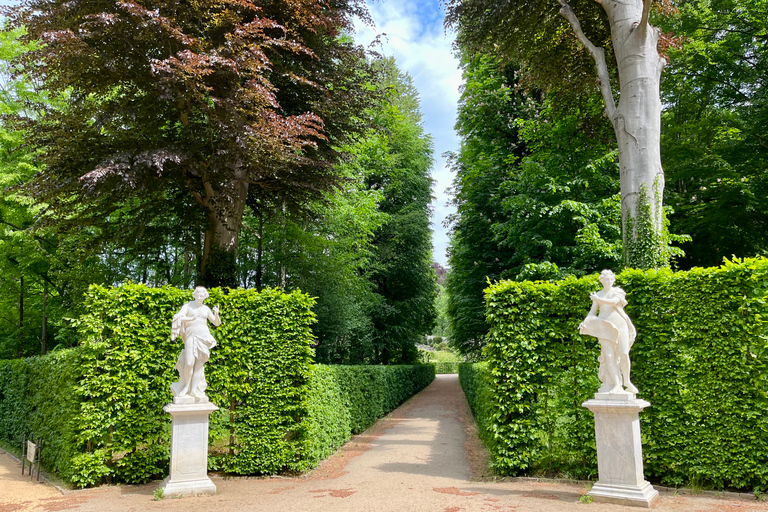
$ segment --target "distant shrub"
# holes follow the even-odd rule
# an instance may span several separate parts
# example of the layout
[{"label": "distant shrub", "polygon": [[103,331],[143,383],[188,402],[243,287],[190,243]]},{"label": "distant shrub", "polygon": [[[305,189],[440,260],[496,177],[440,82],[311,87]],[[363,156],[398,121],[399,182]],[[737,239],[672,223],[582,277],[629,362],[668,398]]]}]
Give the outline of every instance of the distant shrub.
[{"label": "distant shrub", "polygon": [[437,362],[432,364],[436,365],[435,366],[435,374],[454,374],[459,373],[459,368],[460,362]]}]

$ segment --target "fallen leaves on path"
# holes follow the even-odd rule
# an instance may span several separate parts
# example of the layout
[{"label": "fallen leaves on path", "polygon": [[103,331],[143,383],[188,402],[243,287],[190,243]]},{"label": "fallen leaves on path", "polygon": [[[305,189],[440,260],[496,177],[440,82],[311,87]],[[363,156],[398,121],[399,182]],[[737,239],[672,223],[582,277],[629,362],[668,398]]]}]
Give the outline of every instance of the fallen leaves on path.
[{"label": "fallen leaves on path", "polygon": [[480,494],[476,492],[468,492],[462,491],[456,487],[447,487],[445,488],[433,488],[433,491],[438,493],[454,495],[463,496],[474,496]]},{"label": "fallen leaves on path", "polygon": [[319,494],[314,498],[320,498],[329,496],[333,497],[342,498],[346,498],[356,493],[357,492],[350,489],[321,489],[319,490],[312,490],[309,492]]}]

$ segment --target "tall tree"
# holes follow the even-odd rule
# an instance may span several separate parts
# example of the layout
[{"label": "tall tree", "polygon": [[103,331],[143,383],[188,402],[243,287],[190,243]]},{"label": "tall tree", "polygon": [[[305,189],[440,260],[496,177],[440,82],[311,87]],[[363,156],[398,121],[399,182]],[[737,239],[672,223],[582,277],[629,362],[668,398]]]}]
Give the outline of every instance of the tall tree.
[{"label": "tall tree", "polygon": [[765,233],[768,229],[768,7],[765,1],[727,0],[691,0],[677,3],[680,13],[671,21],[669,29],[680,36],[675,47],[669,50],[670,62],[662,88],[664,103],[668,106],[663,115],[662,155],[668,178],[668,199],[676,213],[670,217],[672,229],[690,234],[693,240],[679,264],[683,268],[718,265],[726,256],[746,257],[764,253],[768,248]]},{"label": "tall tree", "polygon": [[[662,207],[664,179],[660,155],[661,106],[659,84],[665,61],[659,54],[658,45],[661,31],[649,23],[653,0],[606,1],[580,0],[529,0],[512,2],[499,0],[448,0],[446,24],[458,29],[457,45],[469,52],[482,50],[496,53],[522,64],[530,81],[545,89],[568,96],[567,88],[577,91],[587,89],[596,75],[606,115],[610,121],[618,144],[625,263],[629,266],[644,268],[666,266],[668,262]],[[618,90],[612,87],[618,78]]]},{"label": "tall tree", "polygon": [[353,14],[366,15],[359,0],[326,2],[287,0],[259,2],[237,0],[195,1],[166,0],[108,1],[27,0],[9,13],[12,27],[26,26],[26,40],[45,43],[24,54],[22,69],[53,93],[68,93],[69,101],[60,108],[45,108],[45,115],[17,118],[18,126],[28,129],[30,143],[42,149],[43,170],[27,189],[47,205],[49,219],[62,226],[92,225],[99,227],[104,238],[128,246],[150,239],[144,229],[154,221],[162,234],[188,224],[204,234],[198,282],[208,285],[235,285],[237,248],[244,211],[250,198],[272,198],[284,208],[300,208],[340,182],[332,165],[338,158],[336,147],[359,128],[356,113],[367,105],[363,52],[339,34],[350,27]]},{"label": "tall tree", "polygon": [[553,108],[550,100],[526,92],[518,83],[516,67],[502,64],[494,56],[480,54],[466,60],[464,75],[466,83],[461,100],[456,128],[461,138],[460,151],[450,159],[456,172],[453,190],[457,213],[452,219],[448,309],[454,346],[464,353],[476,352],[482,345],[486,330],[483,291],[489,279],[553,279],[621,266],[621,239],[616,160],[608,124],[600,115],[599,102],[592,100],[581,111],[565,112]]},{"label": "tall tree", "polygon": [[373,310],[375,362],[383,364],[412,363],[417,361],[418,355],[416,344],[423,336],[430,333],[435,322],[436,276],[433,268],[430,220],[431,212],[430,208],[432,179],[430,173],[432,165],[433,147],[431,136],[424,133],[418,93],[409,75],[401,73],[396,67],[393,59],[381,62],[384,86],[388,88],[388,101],[374,113],[374,124],[380,127],[378,134],[365,142],[366,149],[362,163],[371,171],[366,180],[368,188],[382,192],[383,198],[378,208],[387,215],[387,221],[375,232],[371,276],[378,303]]},{"label": "tall tree", "polygon": [[317,297],[315,333],[318,339],[316,351],[318,361],[329,363],[363,363],[386,364],[414,362],[417,356],[415,344],[431,331],[434,320],[435,274],[431,266],[430,202],[432,143],[422,126],[418,95],[409,76],[399,71],[392,58],[372,62],[375,72],[367,86],[376,92],[378,100],[374,105],[358,114],[367,120],[368,130],[339,149],[348,156],[338,167],[345,179],[340,193],[330,194],[310,205],[311,215],[302,217],[289,209],[262,221],[256,216],[248,216],[241,253],[249,250],[250,256],[242,258],[262,265],[243,265],[242,281],[251,284],[301,289]]},{"label": "tall tree", "polygon": [[37,84],[11,63],[20,55],[34,48],[35,43],[22,43],[23,29],[0,32],[0,157],[0,282],[4,288],[0,299],[0,357],[16,357],[44,353],[57,344],[60,331],[66,324],[65,316],[75,316],[85,287],[93,280],[99,281],[102,277],[93,260],[77,262],[78,251],[73,251],[73,241],[87,246],[92,239],[86,232],[65,240],[50,229],[34,231],[32,226],[44,207],[18,189],[40,170],[35,163],[36,149],[25,142],[28,135],[24,130],[15,130],[6,123],[7,117],[22,114],[34,117],[38,112],[28,110],[30,103],[55,105],[62,100],[39,89]]},{"label": "tall tree", "polygon": [[449,162],[456,175],[452,188],[452,201],[456,208],[456,214],[448,219],[450,230],[449,262],[450,270],[446,282],[448,297],[447,313],[449,318],[452,344],[464,353],[479,350],[483,336],[486,331],[483,292],[488,279],[497,280],[509,266],[515,250],[499,246],[495,239],[492,227],[502,219],[500,188],[510,171],[528,152],[515,119],[529,117],[538,110],[536,102],[522,94],[515,79],[515,67],[500,65],[497,59],[482,54],[463,58],[465,84],[459,104],[456,129],[461,138],[461,146],[457,153],[450,155]]}]

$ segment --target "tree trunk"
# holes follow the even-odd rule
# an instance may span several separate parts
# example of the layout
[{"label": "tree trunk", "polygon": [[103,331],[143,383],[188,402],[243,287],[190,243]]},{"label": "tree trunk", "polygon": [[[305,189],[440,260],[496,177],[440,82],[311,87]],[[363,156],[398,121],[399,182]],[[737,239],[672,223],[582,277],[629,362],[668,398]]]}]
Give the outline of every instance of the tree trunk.
[{"label": "tree trunk", "polygon": [[258,233],[257,259],[256,280],[256,289],[261,292],[263,285],[263,236],[264,218],[263,209],[258,209],[258,218],[259,222]]},{"label": "tree trunk", "polygon": [[233,183],[231,192],[227,194],[210,194],[206,197],[208,226],[206,230],[201,266],[201,278],[198,284],[207,287],[236,287],[238,283],[236,265],[239,237],[246,201],[248,186],[242,179]]},{"label": "tree trunk", "polygon": [[664,178],[660,155],[661,105],[659,87],[661,73],[666,62],[658,53],[657,47],[660,30],[647,23],[652,0],[600,0],[608,17],[618,70],[620,85],[620,102],[616,107],[603,48],[596,47],[583,32],[578,19],[566,0],[559,0],[561,7],[560,13],[568,19],[578,38],[591,53],[596,63],[599,84],[606,107],[606,114],[611,121],[616,135],[619,153],[624,253],[625,266],[639,268],[655,268],[668,266],[666,243],[663,231],[663,200]]},{"label": "tree trunk", "polygon": [[665,180],[660,156],[661,117],[660,78],[666,62],[659,54],[657,48],[660,31],[644,21],[642,1],[622,2],[607,0],[602,3],[610,22],[613,44],[619,72],[620,98],[618,106],[611,120],[616,134],[619,153],[624,252],[625,266],[641,268],[654,268],[667,265],[664,248],[662,205]]},{"label": "tree trunk", "polygon": [[44,281],[43,285],[44,285],[43,295],[42,314],[41,342],[41,355],[45,355],[47,351],[47,312],[48,290],[48,282]]},{"label": "tree trunk", "polygon": [[24,325],[24,279],[23,274],[20,278],[19,307],[19,335],[17,351],[17,357],[20,358],[23,356],[23,347]]}]

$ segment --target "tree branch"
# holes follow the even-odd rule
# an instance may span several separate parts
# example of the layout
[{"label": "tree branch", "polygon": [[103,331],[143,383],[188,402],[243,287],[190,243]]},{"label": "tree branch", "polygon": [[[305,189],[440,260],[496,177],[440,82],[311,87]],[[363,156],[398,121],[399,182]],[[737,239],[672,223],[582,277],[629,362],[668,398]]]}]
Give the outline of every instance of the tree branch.
[{"label": "tree branch", "polygon": [[[5,219],[0,215],[0,223],[4,224],[12,228],[17,231],[26,231],[25,229],[13,224]],[[56,250],[56,245],[43,237],[36,235],[32,234],[32,237],[39,241],[47,244]]]},{"label": "tree branch", "polygon": [[649,25],[649,16],[652,3],[653,0],[643,0],[643,9],[642,16],[640,22],[639,29],[642,35],[645,33]]},{"label": "tree branch", "polygon": [[578,19],[568,3],[564,0],[559,0],[561,5],[560,14],[566,18],[570,23],[578,38],[591,53],[596,64],[598,77],[598,82],[606,107],[606,114],[613,124],[616,111],[616,106],[611,87],[610,77],[605,57],[604,49],[596,46],[587,38],[582,29]]}]

